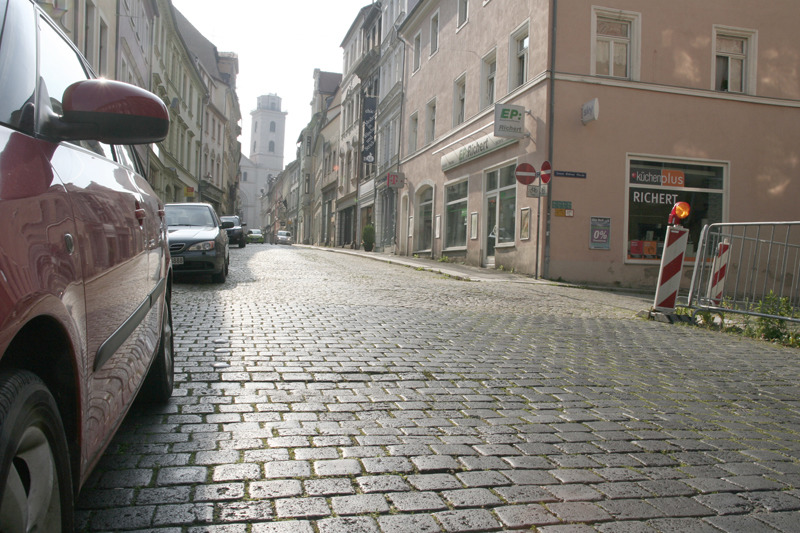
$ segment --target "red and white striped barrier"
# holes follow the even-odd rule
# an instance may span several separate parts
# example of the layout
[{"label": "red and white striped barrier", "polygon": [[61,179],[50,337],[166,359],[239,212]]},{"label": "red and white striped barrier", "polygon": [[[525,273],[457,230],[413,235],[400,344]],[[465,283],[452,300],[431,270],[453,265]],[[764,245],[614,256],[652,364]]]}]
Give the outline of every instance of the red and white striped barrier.
[{"label": "red and white striped barrier", "polygon": [[684,257],[688,241],[688,230],[680,225],[668,226],[654,302],[654,309],[664,313],[670,313],[674,311],[681,280]]},{"label": "red and white striped barrier", "polygon": [[713,272],[709,280],[709,285],[707,293],[707,297],[715,304],[719,304],[722,300],[730,252],[730,244],[728,239],[718,244],[717,253],[713,259],[711,272]]}]

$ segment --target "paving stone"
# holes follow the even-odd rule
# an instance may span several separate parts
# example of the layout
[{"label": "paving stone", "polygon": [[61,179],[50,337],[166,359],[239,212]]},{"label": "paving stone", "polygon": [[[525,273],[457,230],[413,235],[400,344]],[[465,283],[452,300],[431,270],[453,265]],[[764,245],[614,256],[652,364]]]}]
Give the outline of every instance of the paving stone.
[{"label": "paving stone", "polygon": [[314,529],[309,521],[295,520],[290,520],[286,521],[265,523],[253,523],[251,527],[251,533],[313,533]]},{"label": "paving stone", "polygon": [[501,528],[501,524],[486,510],[472,509],[468,510],[444,511],[445,512],[434,513],[434,517],[441,523],[447,532],[470,532],[491,531],[496,530]]},{"label": "paving stone", "polygon": [[382,475],[378,476],[362,476],[355,479],[361,491],[365,493],[386,492],[399,492],[406,491],[411,489],[407,483],[399,476],[391,475]]},{"label": "paving stone", "polygon": [[319,533],[380,533],[377,524],[373,518],[369,517],[343,517],[341,518],[330,518],[317,521],[317,526]]},{"label": "paving stone", "polygon": [[378,518],[378,523],[383,533],[429,533],[440,532],[441,528],[432,516],[423,514],[399,514],[395,515],[382,516]]},{"label": "paving stone", "polygon": [[331,513],[328,505],[324,498],[314,497],[309,498],[291,498],[275,500],[276,513],[278,518],[310,518],[327,516]]},{"label": "paving stone", "polygon": [[248,491],[250,497],[254,499],[286,498],[301,495],[303,491],[302,485],[299,480],[276,480],[274,481],[259,481],[250,483]]},{"label": "paving stone", "polygon": [[362,514],[388,512],[389,508],[385,497],[381,494],[357,494],[348,496],[339,496],[331,498],[331,504],[334,512],[340,516]]},{"label": "paving stone", "polygon": [[444,502],[440,496],[433,492],[403,492],[401,493],[392,493],[387,495],[392,504],[398,511],[403,512],[437,511],[449,508]]},{"label": "paving stone", "polygon": [[503,502],[494,494],[490,490],[481,488],[463,489],[442,491],[442,495],[454,508],[477,507],[484,507],[500,505]]}]

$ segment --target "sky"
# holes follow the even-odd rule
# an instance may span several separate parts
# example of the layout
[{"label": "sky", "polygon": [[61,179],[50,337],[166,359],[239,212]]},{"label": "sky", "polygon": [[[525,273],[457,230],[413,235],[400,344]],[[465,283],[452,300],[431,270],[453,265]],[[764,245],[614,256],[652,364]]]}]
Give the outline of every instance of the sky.
[{"label": "sky", "polygon": [[276,94],[282,98],[282,110],[287,112],[284,167],[296,157],[296,139],[311,117],[310,103],[313,93],[313,73],[315,68],[331,72],[342,72],[343,51],[340,46],[361,8],[372,3],[372,0],[172,0],[175,7],[221,52],[232,52],[238,54],[239,72],[237,80],[237,93],[242,116],[242,134],[240,138],[243,155],[250,156],[251,111],[255,109],[259,95]]}]

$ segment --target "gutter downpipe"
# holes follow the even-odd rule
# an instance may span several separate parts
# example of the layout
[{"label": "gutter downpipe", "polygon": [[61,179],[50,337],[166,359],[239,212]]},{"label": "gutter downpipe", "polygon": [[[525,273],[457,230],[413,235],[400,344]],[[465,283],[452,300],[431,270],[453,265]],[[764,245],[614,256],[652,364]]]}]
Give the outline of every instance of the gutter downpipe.
[{"label": "gutter downpipe", "polygon": [[[548,160],[555,169],[553,160],[554,148],[554,129],[555,107],[554,101],[555,91],[556,36],[558,0],[552,0],[552,16],[550,53],[549,84],[550,88],[549,101],[548,134]],[[543,278],[549,278],[550,251],[551,235],[551,214],[552,192],[554,181],[551,179],[548,189],[546,211],[545,243],[543,273]]]}]

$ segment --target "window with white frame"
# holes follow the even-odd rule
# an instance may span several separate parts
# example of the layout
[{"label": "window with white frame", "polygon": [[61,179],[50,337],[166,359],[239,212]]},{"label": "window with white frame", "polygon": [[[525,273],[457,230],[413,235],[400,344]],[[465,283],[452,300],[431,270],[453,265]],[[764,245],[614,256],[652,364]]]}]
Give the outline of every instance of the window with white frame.
[{"label": "window with white frame", "polygon": [[445,186],[445,239],[444,248],[465,247],[467,244],[467,234],[468,206],[467,202],[468,186],[468,181],[466,179],[455,184]]},{"label": "window with white frame", "polygon": [[527,81],[528,67],[529,36],[527,24],[512,34],[510,42],[509,81],[509,86],[512,90],[522,85]]},{"label": "window with white frame", "polygon": [[426,109],[426,130],[425,132],[426,136],[425,138],[426,144],[431,142],[435,139],[436,123],[436,100],[434,99],[427,104]]},{"label": "window with white frame", "polygon": [[458,13],[457,26],[460,27],[465,24],[468,20],[468,6],[469,0],[458,0]]},{"label": "window with white frame", "polygon": [[438,50],[439,38],[439,13],[437,12],[431,17],[430,26],[430,44],[431,42],[430,51],[430,55],[432,55]]},{"label": "window with white frame", "polygon": [[718,91],[753,94],[755,87],[755,59],[756,35],[754,31],[714,26],[714,71],[713,75],[714,85],[714,90]]},{"label": "window with white frame", "polygon": [[481,68],[481,110],[495,103],[496,79],[497,62],[496,59],[496,52],[494,51],[483,58]]},{"label": "window with white frame", "polygon": [[419,70],[421,63],[421,34],[418,33],[414,38],[413,43],[413,71]]},{"label": "window with white frame", "polygon": [[638,13],[594,7],[592,13],[593,20],[592,31],[593,42],[592,46],[591,71],[592,75],[634,80],[638,79],[639,68],[641,15]]},{"label": "window with white frame", "polygon": [[454,88],[454,95],[453,122],[454,126],[458,125],[464,122],[465,118],[466,102],[466,74],[464,74],[455,81]]},{"label": "window with white frame", "polygon": [[493,228],[489,228],[490,237],[494,237],[496,244],[507,244],[515,242],[516,230],[516,198],[517,184],[515,176],[515,165],[510,165],[486,173],[486,196],[495,198],[497,200],[489,205],[495,208],[494,219],[497,225]]},{"label": "window with white frame", "polygon": [[409,153],[413,153],[417,151],[418,137],[418,127],[419,123],[418,119],[418,115],[415,111],[410,117],[409,122],[409,128],[408,149]]}]

